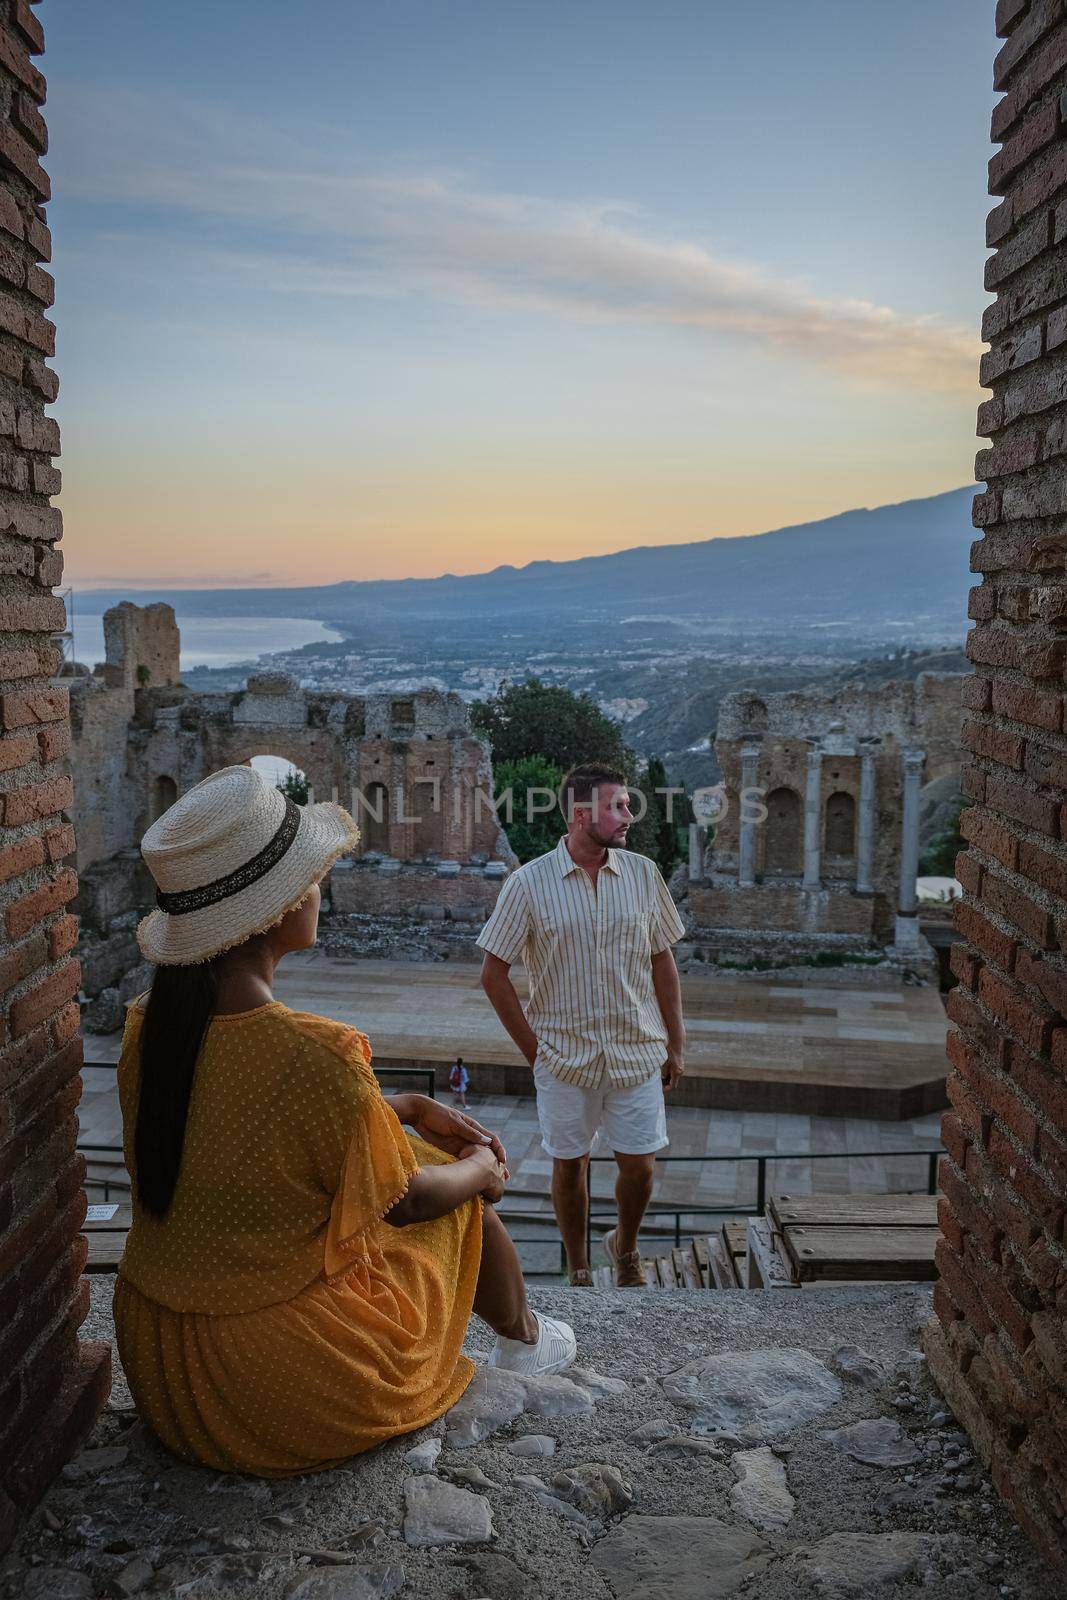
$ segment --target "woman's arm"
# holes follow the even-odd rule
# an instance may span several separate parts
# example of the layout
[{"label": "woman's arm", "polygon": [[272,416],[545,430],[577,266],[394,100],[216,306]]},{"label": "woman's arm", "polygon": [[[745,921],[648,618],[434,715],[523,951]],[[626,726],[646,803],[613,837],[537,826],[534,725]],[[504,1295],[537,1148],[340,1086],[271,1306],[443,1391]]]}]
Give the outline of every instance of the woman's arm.
[{"label": "woman's arm", "polygon": [[443,1165],[424,1168],[412,1177],[405,1195],[387,1212],[384,1220],[392,1226],[400,1227],[431,1220],[451,1212],[476,1195],[482,1194],[491,1201],[499,1199],[504,1187],[503,1168],[487,1146],[479,1146],[461,1158]]}]

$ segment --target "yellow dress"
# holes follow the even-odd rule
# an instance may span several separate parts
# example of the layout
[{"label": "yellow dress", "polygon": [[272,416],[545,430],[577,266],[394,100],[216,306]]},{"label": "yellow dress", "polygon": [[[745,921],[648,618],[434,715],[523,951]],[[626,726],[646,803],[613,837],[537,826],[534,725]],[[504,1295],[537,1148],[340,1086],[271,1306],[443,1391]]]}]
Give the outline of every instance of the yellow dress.
[{"label": "yellow dress", "polygon": [[127,1168],[134,1182],[133,1221],[119,1270],[113,1306],[119,1352],[138,1410],[174,1454],[219,1470],[281,1476],[321,1469],[432,1421],[461,1397],[475,1369],[461,1353],[480,1266],[482,1215],[479,1198],[434,1221],[397,1228],[381,1220],[421,1165],[449,1162],[449,1156],[405,1132],[372,1076],[368,1040],[352,1028],[272,1002],[247,1012],[211,1019],[196,1067],[179,1177],[168,1213],[159,1220],[137,1205],[134,1149],[142,1010],[129,1008],[118,1073]]}]

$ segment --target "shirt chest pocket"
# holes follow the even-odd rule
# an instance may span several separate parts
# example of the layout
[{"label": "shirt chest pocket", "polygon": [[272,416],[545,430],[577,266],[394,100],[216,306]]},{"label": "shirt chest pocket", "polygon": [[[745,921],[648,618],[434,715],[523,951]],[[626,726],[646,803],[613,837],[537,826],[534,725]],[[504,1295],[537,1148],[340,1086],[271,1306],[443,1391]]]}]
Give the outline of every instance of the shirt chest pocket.
[{"label": "shirt chest pocket", "polygon": [[652,909],[626,906],[615,909],[605,923],[603,937],[608,944],[614,943],[620,950],[630,954],[648,954],[650,947]]}]

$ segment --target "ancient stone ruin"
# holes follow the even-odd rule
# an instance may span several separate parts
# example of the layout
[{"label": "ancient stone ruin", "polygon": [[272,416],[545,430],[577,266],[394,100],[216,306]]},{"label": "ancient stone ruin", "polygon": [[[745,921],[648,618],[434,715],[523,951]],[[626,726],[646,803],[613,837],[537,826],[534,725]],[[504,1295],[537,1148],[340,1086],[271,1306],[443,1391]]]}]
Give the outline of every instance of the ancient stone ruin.
[{"label": "ancient stone ruin", "polygon": [[916,679],[830,690],[812,689],[761,696],[746,691],[726,696],[721,704],[714,748],[724,780],[710,798],[721,807],[710,830],[695,824],[689,865],[687,906],[698,942],[740,950],[813,954],[821,949],[862,950],[891,945],[906,963],[921,957],[915,898],[922,788],[954,780],[960,765],[963,674],[922,674]]},{"label": "ancient stone ruin", "polygon": [[180,794],[216,769],[261,755],[281,756],[305,774],[313,798],[337,800],[351,810],[363,830],[360,852],[334,866],[326,892],[334,916],[401,917],[410,914],[480,923],[488,913],[514,856],[492,808],[492,771],[488,744],[472,732],[467,706],[458,695],[427,691],[405,697],[337,694],[303,690],[290,677],[274,672],[253,673],[242,691],[214,694],[190,691],[180,682],[180,634],[171,608],[163,603],[140,607],[126,601],[105,613],[105,660],[91,673],[75,666],[69,677],[84,988],[89,997],[106,996],[87,1021],[104,1032],[121,1024],[121,1002],[144,986],[135,937],[136,921],[151,907],[152,893],[138,845],[145,830]]}]

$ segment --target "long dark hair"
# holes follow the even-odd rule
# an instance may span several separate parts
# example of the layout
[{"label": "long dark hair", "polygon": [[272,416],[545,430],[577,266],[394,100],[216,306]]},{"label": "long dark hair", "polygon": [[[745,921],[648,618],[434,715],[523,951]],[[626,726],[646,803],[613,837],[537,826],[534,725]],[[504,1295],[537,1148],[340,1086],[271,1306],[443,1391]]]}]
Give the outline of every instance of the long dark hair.
[{"label": "long dark hair", "polygon": [[161,965],[156,968],[141,1029],[140,1050],[140,1087],[134,1147],[138,1198],[144,1209],[161,1218],[171,1203],[179,1173],[197,1057],[217,999],[218,972],[214,961],[183,966]]}]

